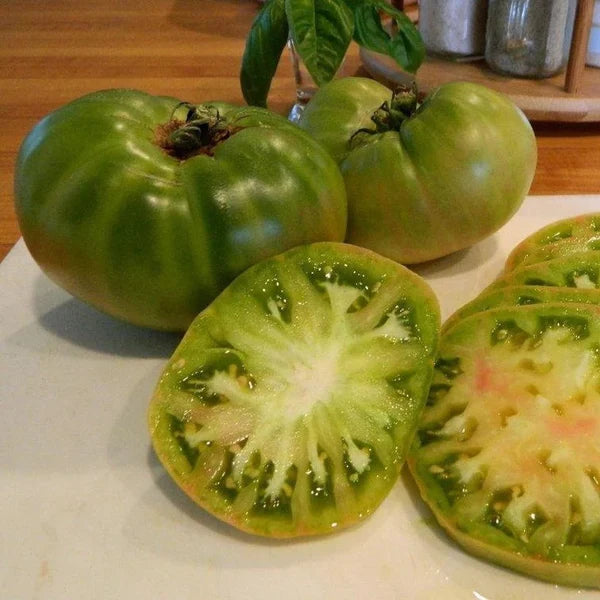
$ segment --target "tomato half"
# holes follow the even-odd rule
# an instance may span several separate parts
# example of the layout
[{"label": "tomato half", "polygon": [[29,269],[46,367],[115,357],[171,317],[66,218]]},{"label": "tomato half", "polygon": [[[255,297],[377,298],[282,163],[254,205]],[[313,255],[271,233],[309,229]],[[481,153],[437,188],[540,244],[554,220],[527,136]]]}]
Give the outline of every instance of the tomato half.
[{"label": "tomato half", "polygon": [[332,533],[366,518],[376,509],[396,482],[427,396],[439,334],[439,307],[433,292],[423,280],[403,266],[367,250],[346,244],[321,243],[298,247],[255,265],[243,273],[195,319],[163,372],[149,407],[149,426],[155,452],[176,483],[201,507],[241,530],[264,536],[287,537]]},{"label": "tomato half", "polygon": [[361,78],[347,78],[334,81],[320,89],[307,106],[299,124],[327,147],[339,163],[346,183],[349,217],[347,241],[366,247],[403,263],[417,263],[436,258],[467,247],[497,230],[513,215],[528,192],[535,170],[537,151],[533,131],[523,113],[506,97],[480,85],[458,82],[444,85],[436,89],[419,105],[414,90],[395,95],[386,87],[372,80]]},{"label": "tomato half", "polygon": [[22,234],[33,257],[53,280],[77,297],[114,316],[139,325],[168,330],[182,330],[238,274],[260,260],[300,244],[315,241],[342,241],[346,225],[346,200],[342,176],[327,151],[300,129],[266,110],[218,104],[192,106],[167,97],[157,97],[134,90],[107,90],[85,96],[50,114],[34,127],[23,143],[16,164],[15,203]]}]

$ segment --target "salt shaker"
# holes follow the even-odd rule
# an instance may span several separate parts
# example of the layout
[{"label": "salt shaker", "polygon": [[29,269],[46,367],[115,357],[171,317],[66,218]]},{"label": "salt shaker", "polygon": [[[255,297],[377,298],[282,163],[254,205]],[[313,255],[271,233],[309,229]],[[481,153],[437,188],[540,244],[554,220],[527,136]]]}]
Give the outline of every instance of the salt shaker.
[{"label": "salt shaker", "polygon": [[431,53],[449,57],[484,55],[486,22],[488,0],[419,0],[419,29],[427,50]]},{"label": "salt shaker", "polygon": [[577,0],[489,0],[485,58],[490,68],[501,73],[529,78],[545,78],[559,73],[567,64],[576,8]]}]

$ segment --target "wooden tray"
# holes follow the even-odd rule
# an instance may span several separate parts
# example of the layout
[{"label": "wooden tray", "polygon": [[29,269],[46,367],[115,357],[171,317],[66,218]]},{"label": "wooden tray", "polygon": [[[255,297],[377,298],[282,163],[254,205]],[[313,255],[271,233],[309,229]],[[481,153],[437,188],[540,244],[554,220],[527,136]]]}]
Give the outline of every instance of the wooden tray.
[{"label": "wooden tray", "polygon": [[[454,61],[428,57],[419,70],[417,76],[420,91],[426,92],[444,83],[459,80],[470,81],[483,84],[506,94],[521,108],[530,120],[540,121],[589,122],[600,122],[600,68],[586,67],[579,94],[569,94],[564,89],[564,73],[548,79],[534,80],[505,77],[490,70],[483,59],[471,61]],[[372,77],[388,85],[394,85],[410,83],[414,77],[404,71],[389,57],[363,49],[360,49],[360,58],[365,68]]]}]

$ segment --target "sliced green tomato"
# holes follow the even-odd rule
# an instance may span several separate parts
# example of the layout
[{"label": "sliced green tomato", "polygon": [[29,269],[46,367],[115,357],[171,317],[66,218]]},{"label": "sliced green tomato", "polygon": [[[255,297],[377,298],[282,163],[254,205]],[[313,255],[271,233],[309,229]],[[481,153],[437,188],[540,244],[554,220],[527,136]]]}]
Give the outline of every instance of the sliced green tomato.
[{"label": "sliced green tomato", "polygon": [[600,305],[600,289],[581,289],[564,287],[524,286],[512,286],[484,292],[473,300],[459,309],[446,320],[443,326],[444,331],[448,330],[460,320],[473,314],[504,306],[522,306],[549,302],[572,303],[586,303],[594,305]]},{"label": "sliced green tomato", "polygon": [[567,585],[600,587],[600,395],[600,307],[580,304],[542,304],[489,310],[461,320],[442,336],[433,382],[408,463],[425,501],[429,504],[441,526],[467,550],[492,561],[539,578]]},{"label": "sliced green tomato", "polygon": [[415,431],[431,379],[439,331],[439,308],[434,294],[422,279],[398,264],[366,250],[344,244],[324,243],[302,246],[254,266],[235,280],[193,323],[163,373],[150,405],[149,426],[156,453],[177,484],[196,502],[217,517],[245,531],[266,536],[285,537],[333,532],[366,517],[379,505],[396,480]]},{"label": "sliced green tomato", "polygon": [[561,220],[553,223],[535,232],[526,238],[515,247],[506,261],[505,269],[507,273],[518,267],[545,261],[579,252],[600,250],[600,213],[592,213]]},{"label": "sliced green tomato", "polygon": [[593,251],[575,253],[543,262],[517,268],[513,271],[507,273],[498,279],[485,289],[485,293],[511,286],[518,286],[522,285],[531,286],[565,287],[581,289],[600,289],[600,254]]}]

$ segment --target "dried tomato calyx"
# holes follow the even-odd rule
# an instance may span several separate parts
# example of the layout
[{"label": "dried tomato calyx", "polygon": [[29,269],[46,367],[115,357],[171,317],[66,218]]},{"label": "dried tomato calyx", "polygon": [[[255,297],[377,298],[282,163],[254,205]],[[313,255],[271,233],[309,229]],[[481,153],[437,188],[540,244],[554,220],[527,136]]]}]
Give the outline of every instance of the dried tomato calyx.
[{"label": "dried tomato calyx", "polygon": [[351,136],[350,143],[353,148],[361,145],[366,142],[371,135],[376,134],[385,133],[391,131],[398,131],[402,123],[413,115],[417,110],[420,104],[420,98],[415,82],[410,86],[400,86],[395,89],[391,99],[383,102],[371,116],[371,120],[376,127],[362,128],[358,130]]},{"label": "dried tomato calyx", "polygon": [[181,103],[175,108],[187,107],[188,109],[185,120],[177,119],[173,116],[170,121],[160,126],[157,135],[157,143],[169,154],[181,160],[185,160],[193,156],[201,154],[212,156],[217,145],[231,136],[236,130],[230,126],[227,120],[216,107],[209,105],[201,105],[197,106],[187,103]]}]

